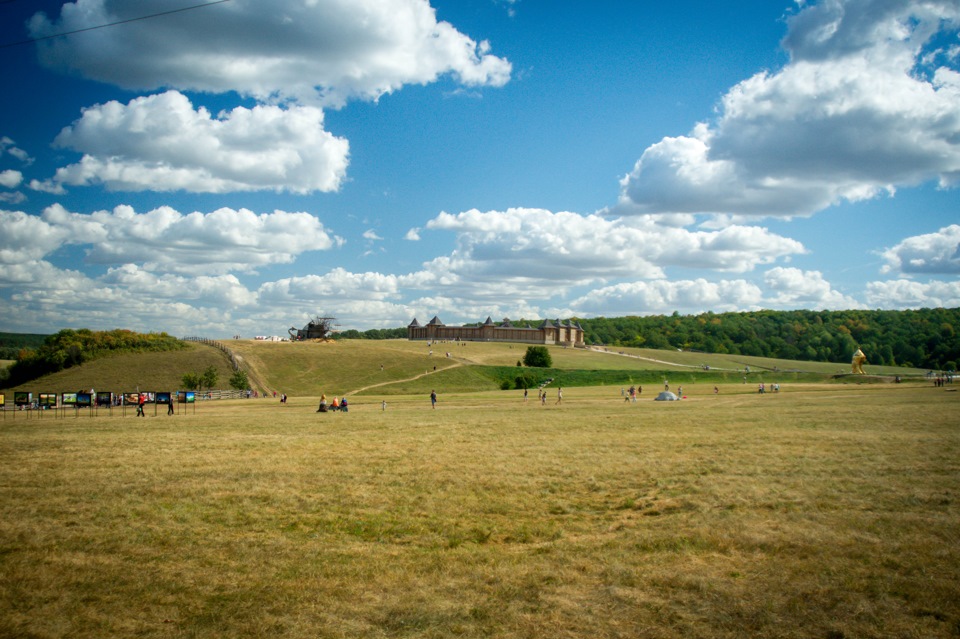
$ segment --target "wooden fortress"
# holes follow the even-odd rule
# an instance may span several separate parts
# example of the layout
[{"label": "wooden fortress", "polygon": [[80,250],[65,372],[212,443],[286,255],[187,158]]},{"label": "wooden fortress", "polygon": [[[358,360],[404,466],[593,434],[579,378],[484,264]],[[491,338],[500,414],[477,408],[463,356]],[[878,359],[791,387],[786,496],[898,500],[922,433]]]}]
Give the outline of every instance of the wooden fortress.
[{"label": "wooden fortress", "polygon": [[473,341],[496,342],[513,342],[533,344],[558,345],[580,347],[584,347],[584,332],[578,321],[545,320],[536,328],[529,325],[517,326],[505,317],[499,324],[495,323],[488,317],[484,323],[478,326],[447,326],[435,315],[429,323],[422,325],[414,318],[408,326],[408,339],[427,341]]}]

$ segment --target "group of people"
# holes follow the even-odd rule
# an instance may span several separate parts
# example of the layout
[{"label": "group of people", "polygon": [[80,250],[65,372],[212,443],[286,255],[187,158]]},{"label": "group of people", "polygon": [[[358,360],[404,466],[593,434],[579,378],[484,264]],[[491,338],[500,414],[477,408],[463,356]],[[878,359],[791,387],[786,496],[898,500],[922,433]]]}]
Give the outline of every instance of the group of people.
[{"label": "group of people", "polygon": [[317,412],[326,412],[331,411],[348,412],[349,406],[346,396],[338,399],[335,395],[329,404],[328,403],[325,394],[322,394]]},{"label": "group of people", "polygon": [[[538,390],[538,400],[541,405],[545,405],[547,396],[547,391],[541,386]],[[563,399],[563,391],[562,387],[558,387],[557,392],[557,397],[556,404],[561,404]],[[524,401],[528,400],[527,399],[528,393],[527,389],[524,389]]]}]

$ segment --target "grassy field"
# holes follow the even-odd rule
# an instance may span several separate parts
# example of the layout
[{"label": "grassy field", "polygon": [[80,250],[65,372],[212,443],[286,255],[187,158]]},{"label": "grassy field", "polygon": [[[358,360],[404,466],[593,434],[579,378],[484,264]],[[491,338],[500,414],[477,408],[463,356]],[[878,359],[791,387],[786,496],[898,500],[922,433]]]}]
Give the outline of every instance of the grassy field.
[{"label": "grassy field", "polygon": [[316,397],[293,395],[286,407],[272,400],[200,402],[193,413],[142,418],[101,411],[96,417],[7,414],[0,426],[0,637],[528,637],[774,638],[957,637],[960,625],[960,393],[925,385],[788,384],[779,394],[758,395],[750,385],[692,386],[684,402],[653,402],[646,388],[638,404],[625,403],[616,388],[567,388],[559,406],[552,391],[545,406],[514,392],[441,393],[436,411],[423,393],[385,398],[356,396],[349,414],[316,414]]}]

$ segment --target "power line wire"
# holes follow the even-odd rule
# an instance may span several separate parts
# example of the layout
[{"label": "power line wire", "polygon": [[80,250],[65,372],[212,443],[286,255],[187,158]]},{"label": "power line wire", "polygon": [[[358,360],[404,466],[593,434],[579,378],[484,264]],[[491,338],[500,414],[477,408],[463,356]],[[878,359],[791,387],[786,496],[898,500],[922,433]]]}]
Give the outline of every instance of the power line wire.
[{"label": "power line wire", "polygon": [[154,18],[201,8],[228,2],[230,0],[213,0],[213,1],[154,14],[127,19],[105,24],[39,37],[0,45],[0,49],[29,44],[36,42],[65,36],[85,32]]}]

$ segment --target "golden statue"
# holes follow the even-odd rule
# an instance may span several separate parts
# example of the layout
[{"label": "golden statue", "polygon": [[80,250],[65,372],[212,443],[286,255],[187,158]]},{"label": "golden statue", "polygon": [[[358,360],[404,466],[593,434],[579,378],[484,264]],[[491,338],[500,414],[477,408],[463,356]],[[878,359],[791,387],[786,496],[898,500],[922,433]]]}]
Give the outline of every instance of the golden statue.
[{"label": "golden statue", "polygon": [[858,346],[857,350],[854,354],[852,360],[852,373],[861,375],[865,374],[863,369],[863,365],[867,360],[866,356]]}]

